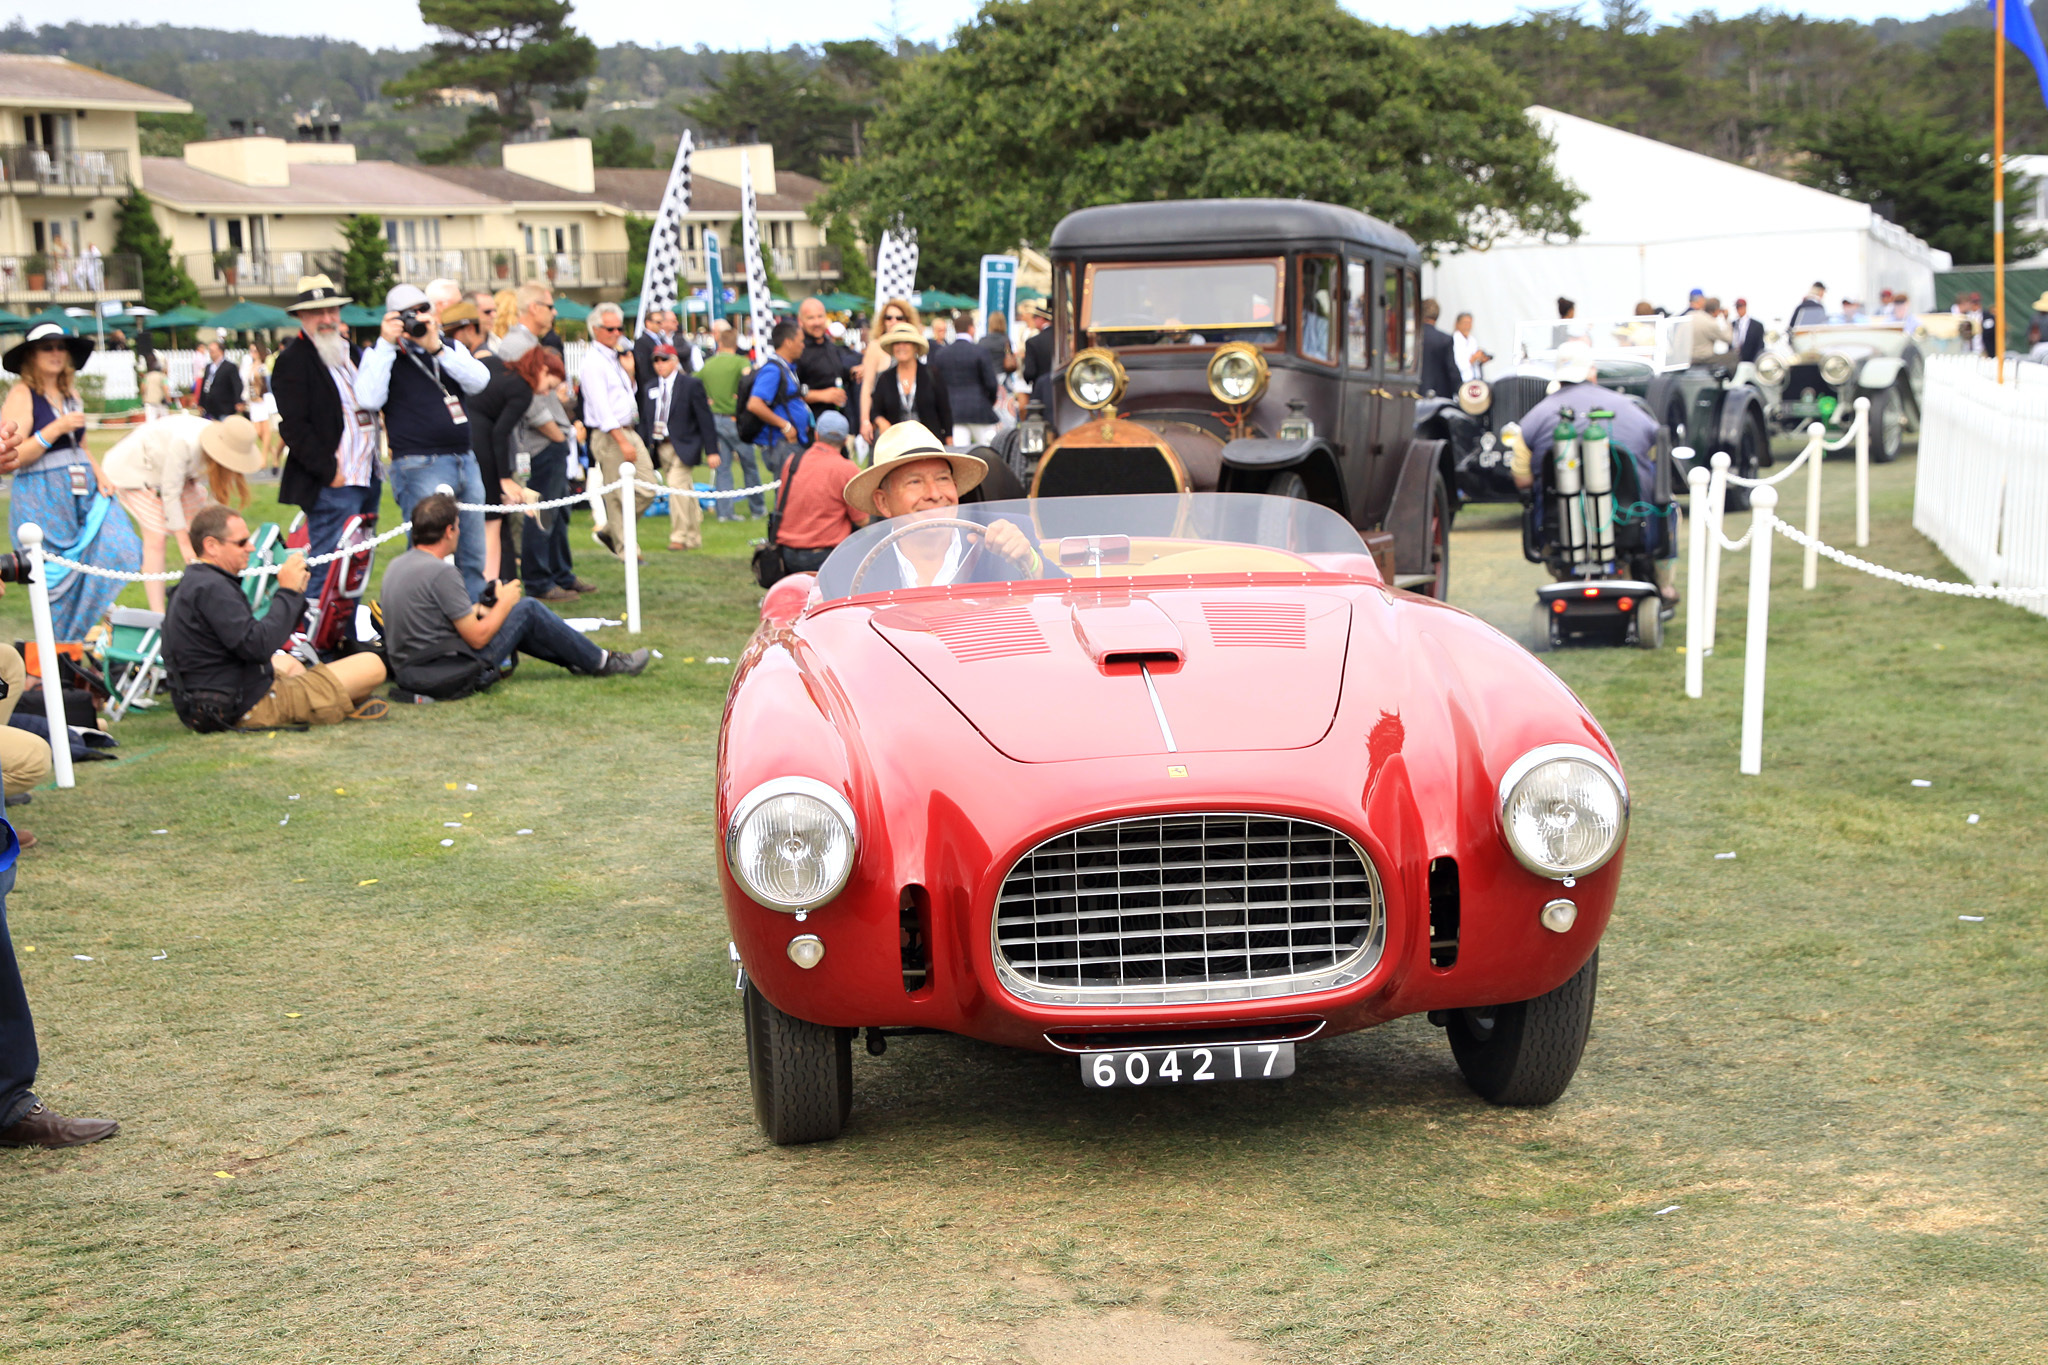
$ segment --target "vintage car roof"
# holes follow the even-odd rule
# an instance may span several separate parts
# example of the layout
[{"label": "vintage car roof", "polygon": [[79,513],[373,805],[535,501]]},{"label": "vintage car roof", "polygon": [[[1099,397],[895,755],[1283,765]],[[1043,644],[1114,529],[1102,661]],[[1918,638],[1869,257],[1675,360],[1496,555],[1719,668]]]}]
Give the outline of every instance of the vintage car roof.
[{"label": "vintage car roof", "polygon": [[1239,249],[1338,240],[1373,246],[1419,261],[1419,248],[1405,233],[1356,209],[1319,202],[1289,199],[1210,199],[1132,203],[1082,209],[1068,215],[1054,229],[1050,245],[1053,255],[1093,252],[1155,256],[1179,255],[1186,247]]}]

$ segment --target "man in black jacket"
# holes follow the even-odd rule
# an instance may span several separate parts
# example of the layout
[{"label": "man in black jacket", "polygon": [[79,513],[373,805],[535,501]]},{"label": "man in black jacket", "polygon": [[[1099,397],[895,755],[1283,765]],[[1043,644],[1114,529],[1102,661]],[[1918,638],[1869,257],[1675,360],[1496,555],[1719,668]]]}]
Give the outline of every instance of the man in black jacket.
[{"label": "man in black jacket", "polygon": [[1421,305],[1422,364],[1420,382],[1422,392],[1448,398],[1456,396],[1461,385],[1453,338],[1436,326],[1440,313],[1440,306],[1435,299],[1425,299]]},{"label": "man in black jacket", "polygon": [[691,373],[689,344],[680,336],[678,316],[672,308],[658,308],[650,310],[645,327],[635,339],[633,347],[637,395],[644,398],[653,381],[652,355],[656,346],[667,345],[678,352],[679,367],[685,375]]},{"label": "man in black jacket", "polygon": [[241,406],[243,389],[238,367],[226,360],[222,344],[216,340],[207,343],[208,364],[203,377],[200,401],[201,412],[212,420],[223,420],[235,414]]},{"label": "man in black jacket", "polygon": [[663,468],[671,522],[668,549],[689,550],[701,548],[701,509],[695,490],[694,468],[706,454],[716,455],[720,449],[716,423],[702,382],[682,371],[680,357],[672,345],[657,345],[650,351],[651,384],[640,396],[638,432],[652,459]]},{"label": "man in black jacket", "polygon": [[1000,393],[1000,379],[989,353],[971,339],[970,327],[963,318],[959,324],[960,336],[948,342],[946,321],[943,317],[932,320],[934,344],[927,363],[931,371],[947,389],[954,427],[950,433],[941,433],[952,445],[965,448],[987,444],[994,437],[999,420],[993,406]]},{"label": "man in black jacket", "polygon": [[371,653],[356,654],[309,669],[282,651],[303,613],[308,573],[303,557],[293,553],[277,571],[278,585],[264,618],[255,618],[238,577],[249,561],[249,533],[241,516],[216,503],[203,509],[190,520],[190,537],[199,555],[171,597],[164,624],[164,657],[175,709],[182,723],[197,731],[335,723],[356,715],[371,719],[361,704],[386,676],[382,659]]},{"label": "man in black jacket", "polygon": [[[378,417],[355,402],[354,391],[361,351],[349,341],[340,321],[340,307],[352,301],[325,274],[300,278],[296,299],[286,308],[299,320],[301,333],[283,348],[274,365],[270,386],[277,405],[280,434],[288,451],[279,484],[279,502],[302,508],[306,514],[310,554],[316,558],[332,552],[349,517],[376,511],[380,494],[377,457],[379,445]],[[330,566],[324,563],[312,568],[308,591],[316,601]]]}]

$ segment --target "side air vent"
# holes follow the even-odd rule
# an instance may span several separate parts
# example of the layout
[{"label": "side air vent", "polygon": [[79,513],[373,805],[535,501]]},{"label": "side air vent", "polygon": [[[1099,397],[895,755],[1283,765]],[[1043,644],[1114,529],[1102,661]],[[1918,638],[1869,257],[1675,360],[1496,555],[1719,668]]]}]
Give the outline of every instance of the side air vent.
[{"label": "side air vent", "polygon": [[936,616],[926,628],[942,641],[959,662],[967,663],[999,658],[1048,653],[1050,648],[1039,626],[1024,607],[1007,607],[978,612]]},{"label": "side air vent", "polygon": [[1428,885],[1430,912],[1430,960],[1432,967],[1441,970],[1451,967],[1457,959],[1460,923],[1460,898],[1458,870],[1454,859],[1441,857],[1432,861],[1428,870]]}]

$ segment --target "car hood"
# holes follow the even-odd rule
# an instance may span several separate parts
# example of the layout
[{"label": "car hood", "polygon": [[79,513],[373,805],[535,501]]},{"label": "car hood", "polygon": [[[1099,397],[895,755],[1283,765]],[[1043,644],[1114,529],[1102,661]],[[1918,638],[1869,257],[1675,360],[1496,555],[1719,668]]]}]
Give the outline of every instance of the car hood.
[{"label": "car hood", "polygon": [[870,617],[872,628],[957,708],[994,747],[1012,759],[1032,763],[1177,752],[1295,749],[1315,744],[1329,731],[1341,698],[1352,625],[1351,603],[1339,592],[1253,585],[1231,591],[1087,589],[1031,596],[952,599],[885,607]]}]

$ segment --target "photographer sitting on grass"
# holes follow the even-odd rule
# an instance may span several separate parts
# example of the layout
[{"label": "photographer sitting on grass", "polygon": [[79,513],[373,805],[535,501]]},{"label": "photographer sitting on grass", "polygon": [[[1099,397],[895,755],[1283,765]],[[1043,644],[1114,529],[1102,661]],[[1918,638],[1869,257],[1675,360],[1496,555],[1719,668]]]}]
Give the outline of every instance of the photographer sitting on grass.
[{"label": "photographer sitting on grass", "polygon": [[598,647],[538,601],[524,598],[517,579],[488,586],[483,599],[473,604],[451,562],[462,535],[454,496],[438,492],[422,499],[412,511],[410,536],[414,547],[392,562],[383,580],[380,604],[386,648],[398,688],[438,700],[454,700],[494,683],[520,651],[582,675],[603,676],[640,674],[650,659],[646,648],[622,655]]},{"label": "photographer sitting on grass", "polygon": [[188,535],[198,555],[171,596],[163,628],[164,655],[175,711],[186,726],[201,733],[238,728],[258,729],[381,718],[388,709],[383,701],[363,704],[385,675],[383,663],[373,654],[355,654],[310,669],[281,651],[303,617],[309,571],[301,554],[293,553],[277,571],[277,587],[265,616],[258,620],[250,608],[239,576],[249,560],[250,535],[242,516],[216,503],[192,516]]}]

